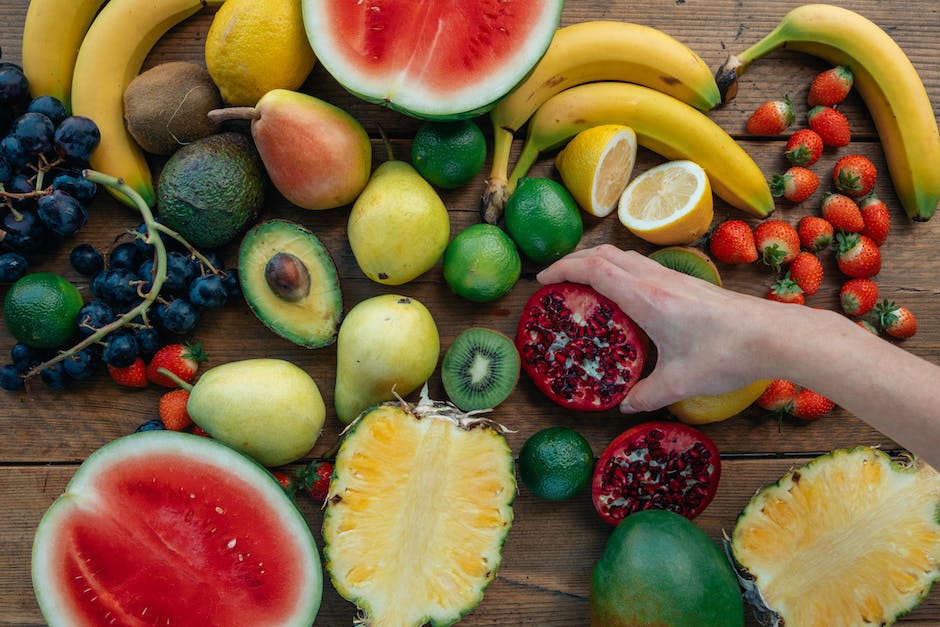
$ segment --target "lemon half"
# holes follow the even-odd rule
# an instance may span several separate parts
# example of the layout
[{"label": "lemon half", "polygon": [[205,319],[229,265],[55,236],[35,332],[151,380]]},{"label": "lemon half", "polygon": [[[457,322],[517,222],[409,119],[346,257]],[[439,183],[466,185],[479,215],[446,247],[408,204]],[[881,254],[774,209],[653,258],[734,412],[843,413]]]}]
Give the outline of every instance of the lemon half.
[{"label": "lemon half", "polygon": [[619,199],[618,216],[623,225],[633,234],[649,242],[663,246],[689,244],[703,236],[709,230],[713,217],[713,200],[711,187],[707,175],[701,166],[689,160],[678,160],[664,163],[648,170],[632,180]]},{"label": "lemon half", "polygon": [[617,202],[629,182],[635,162],[637,147],[636,135],[632,128],[621,125],[600,125],[581,131],[556,156],[555,165],[563,182],[582,209],[588,213],[600,217],[608,216],[617,206]]}]

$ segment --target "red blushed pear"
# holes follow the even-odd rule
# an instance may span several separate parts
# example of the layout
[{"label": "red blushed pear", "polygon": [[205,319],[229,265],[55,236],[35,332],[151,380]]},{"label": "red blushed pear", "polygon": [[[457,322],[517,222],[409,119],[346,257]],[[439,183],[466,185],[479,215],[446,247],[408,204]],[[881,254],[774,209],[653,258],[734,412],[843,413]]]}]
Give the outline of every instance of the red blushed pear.
[{"label": "red blushed pear", "polygon": [[369,138],[359,122],[342,109],[312,96],[284,89],[268,91],[253,107],[234,107],[214,110],[208,114],[214,120],[249,119],[252,137],[272,183],[287,200],[300,207],[313,210],[328,209],[352,203],[367,184],[371,172],[372,150]]}]

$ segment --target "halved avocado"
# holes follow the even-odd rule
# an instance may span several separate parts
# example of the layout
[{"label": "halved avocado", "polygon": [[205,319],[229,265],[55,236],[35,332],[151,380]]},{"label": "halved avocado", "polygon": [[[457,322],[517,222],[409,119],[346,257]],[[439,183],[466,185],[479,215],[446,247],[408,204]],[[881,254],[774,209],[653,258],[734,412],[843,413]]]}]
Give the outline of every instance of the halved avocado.
[{"label": "halved avocado", "polygon": [[336,268],[328,251],[313,233],[300,225],[287,220],[275,219],[258,224],[245,234],[240,246],[238,267],[240,284],[247,303],[262,323],[285,339],[308,348],[318,348],[335,342],[342,310],[342,297]]}]

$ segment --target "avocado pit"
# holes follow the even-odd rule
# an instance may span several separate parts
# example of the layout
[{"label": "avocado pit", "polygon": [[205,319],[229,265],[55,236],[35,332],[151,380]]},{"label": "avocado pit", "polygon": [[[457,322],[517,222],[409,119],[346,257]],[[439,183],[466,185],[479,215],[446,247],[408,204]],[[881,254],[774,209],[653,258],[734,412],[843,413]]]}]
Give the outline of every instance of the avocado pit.
[{"label": "avocado pit", "polygon": [[305,298],[310,292],[311,280],[309,271],[302,261],[296,256],[287,252],[278,252],[267,261],[264,271],[265,280],[271,291],[280,298],[289,302],[298,302]]}]

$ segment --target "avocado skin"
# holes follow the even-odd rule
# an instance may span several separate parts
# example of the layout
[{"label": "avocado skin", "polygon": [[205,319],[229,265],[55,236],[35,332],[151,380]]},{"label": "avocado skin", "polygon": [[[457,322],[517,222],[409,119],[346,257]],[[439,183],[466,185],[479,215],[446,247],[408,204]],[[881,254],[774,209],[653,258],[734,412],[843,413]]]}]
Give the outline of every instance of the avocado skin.
[{"label": "avocado skin", "polygon": [[233,241],[257,218],[263,204],[268,183],[266,171],[252,140],[244,134],[233,132],[223,132],[197,140],[177,150],[167,161],[160,175],[157,191],[157,211],[160,222],[181,234],[189,243],[198,248],[215,248]]}]

